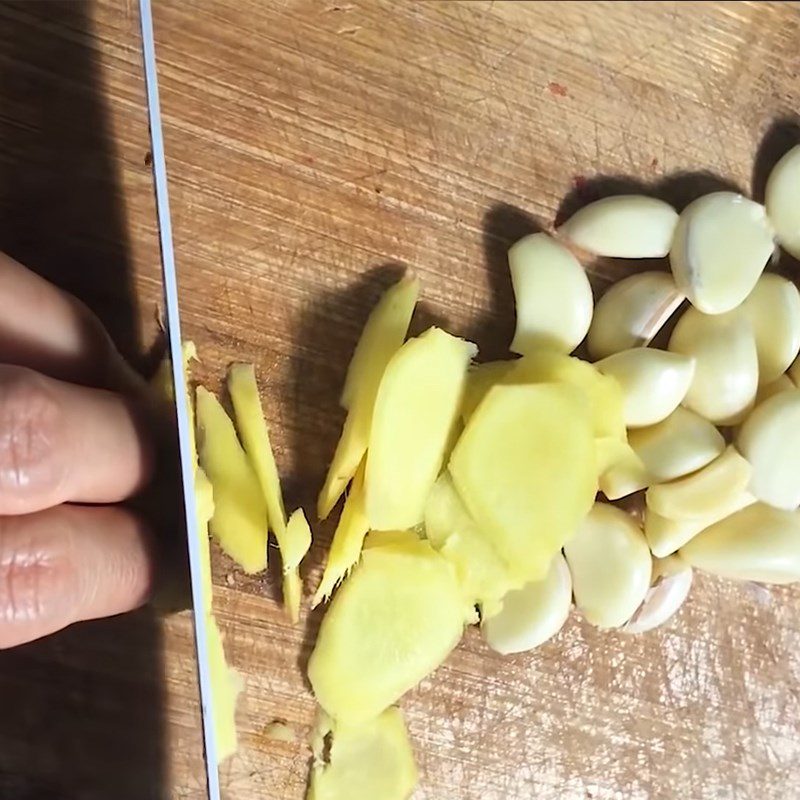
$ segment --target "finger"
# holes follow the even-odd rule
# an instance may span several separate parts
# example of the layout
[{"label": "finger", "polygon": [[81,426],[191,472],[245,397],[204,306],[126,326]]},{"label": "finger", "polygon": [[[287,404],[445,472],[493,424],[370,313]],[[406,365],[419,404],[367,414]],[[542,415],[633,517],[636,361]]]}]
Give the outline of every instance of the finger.
[{"label": "finger", "polygon": [[0,365],[0,514],[21,514],[33,512],[66,502],[111,503],[125,499],[140,489],[147,480],[152,462],[151,450],[145,428],[131,401],[111,392],[68,384],[20,367]]},{"label": "finger", "polygon": [[136,383],[135,374],[120,355],[101,323],[78,299],[61,290],[4,254],[0,253],[0,362],[25,366],[63,380],[109,388],[122,388]]},{"label": "finger", "polygon": [[146,601],[153,582],[153,569],[148,535],[144,527],[132,513],[117,507],[86,507],[65,505],[25,516],[0,518],[0,649],[14,646],[57,631],[75,622],[109,616],[134,609]]}]

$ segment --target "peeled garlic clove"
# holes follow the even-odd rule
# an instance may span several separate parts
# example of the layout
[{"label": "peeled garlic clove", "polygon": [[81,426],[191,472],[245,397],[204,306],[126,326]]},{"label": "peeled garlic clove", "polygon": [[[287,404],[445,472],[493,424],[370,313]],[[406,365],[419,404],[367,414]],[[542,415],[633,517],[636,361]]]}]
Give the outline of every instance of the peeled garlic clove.
[{"label": "peeled garlic clove", "polygon": [[650,552],[641,530],[627,513],[609,504],[595,503],[574,537],[565,545],[564,552],[572,577],[575,603],[589,622],[601,628],[619,627],[629,619],[644,599],[650,586],[652,563]]},{"label": "peeled garlic clove", "polygon": [[714,516],[719,513],[719,509],[732,502],[746,490],[753,471],[750,465],[733,446],[729,446],[722,455],[697,472],[672,482],[653,485],[648,490],[646,496],[647,507],[656,513],[673,520],[700,519]]},{"label": "peeled garlic clove", "polygon": [[681,213],[669,255],[673,274],[679,288],[696,308],[708,314],[724,313],[738,307],[751,292],[764,269],[774,249],[772,229],[763,206],[733,192],[716,192],[701,197],[694,201]]},{"label": "peeled garlic clove", "polygon": [[560,228],[560,232],[571,242],[596,255],[625,258],[656,258],[666,256],[670,249],[674,231],[678,221],[678,214],[670,205],[656,198],[642,195],[620,195],[603,198],[588,205],[578,211]]},{"label": "peeled garlic clove", "polygon": [[572,351],[583,340],[590,326],[593,310],[593,297],[588,278],[582,266],[568,250],[545,233],[537,233],[525,237],[511,247],[508,256],[516,303],[517,324],[510,350],[523,355],[542,348],[552,349],[566,354]]},{"label": "peeled garlic clove", "polygon": [[767,215],[776,232],[777,239],[783,248],[796,258],[800,258],[800,145],[797,145],[785,154],[774,167],[767,181],[765,201]]},{"label": "peeled garlic clove", "polygon": [[632,617],[621,629],[624,633],[637,634],[651,630],[662,625],[676,613],[688,596],[692,584],[693,572],[691,566],[676,556],[672,556],[654,561],[652,584],[642,604]]},{"label": "peeled garlic clove", "polygon": [[568,617],[572,599],[572,579],[564,557],[559,552],[554,558],[546,578],[540,581],[529,583],[520,589],[507,593],[503,599],[501,611],[482,621],[481,628],[482,635],[489,646],[498,653],[505,654],[517,653],[533,649],[551,638],[562,628]]},{"label": "peeled garlic clove", "polygon": [[780,508],[791,510],[800,506],[800,389],[795,388],[775,395],[758,406],[750,415],[738,431],[736,442],[739,449],[752,466],[752,475],[748,489],[760,500]]},{"label": "peeled garlic clove", "polygon": [[689,542],[680,552],[682,558],[697,568],[722,577],[740,580],[780,584],[800,581],[800,515],[762,503],[756,503],[713,525]]},{"label": "peeled garlic clove", "polygon": [[662,483],[682,477],[702,468],[720,455],[725,448],[724,438],[713,424],[686,408],[679,407],[664,420],[654,425],[629,431],[628,438],[630,446],[642,461],[653,482]]},{"label": "peeled garlic clove", "polygon": [[715,509],[715,513],[704,518],[675,520],[663,516],[655,512],[650,508],[646,509],[644,519],[644,532],[652,553],[659,558],[664,558],[674,553],[704,530],[722,519],[755,502],[755,498],[746,490],[739,494],[726,499]]},{"label": "peeled garlic clove", "polygon": [[630,495],[647,487],[652,481],[642,461],[631,448],[628,444],[616,440],[613,445],[614,453],[605,452],[613,440],[608,440],[602,445],[598,439],[598,461],[605,457],[605,463],[599,475],[598,487],[608,500],[617,500]]},{"label": "peeled garlic clove", "polygon": [[670,273],[651,271],[629,276],[611,286],[596,304],[592,321],[588,334],[587,345],[589,352],[594,359],[604,358],[624,350],[649,344],[683,300],[684,296],[680,293]]},{"label": "peeled garlic clove", "polygon": [[729,424],[753,403],[758,385],[758,363],[756,346],[752,328],[746,317],[738,313],[710,316],[690,307],[678,322],[669,342],[669,350],[695,358],[694,377],[682,404],[715,424]]},{"label": "peeled garlic clove", "polygon": [[708,526],[704,519],[673,520],[663,516],[647,508],[645,512],[644,525],[644,532],[652,553],[659,558],[664,558],[674,553]]},{"label": "peeled garlic clove", "polygon": [[755,405],[757,406],[779,393],[797,388],[795,384],[786,373],[772,382],[760,385],[755,400]]},{"label": "peeled garlic clove", "polygon": [[797,357],[788,369],[786,374],[792,381],[796,386],[800,387],[800,356]]},{"label": "peeled garlic clove", "polygon": [[764,384],[776,380],[788,369],[800,351],[800,293],[795,285],[784,277],[771,273],[766,273],[760,278],[753,291],[741,306],[740,311],[750,322],[755,339],[759,368],[759,383]]},{"label": "peeled garlic clove", "polygon": [[647,348],[633,348],[610,356],[596,363],[596,368],[602,373],[616,379],[623,391],[625,424],[629,427],[647,426],[661,421],[671,414],[684,398],[692,381],[694,373],[694,362],[692,357],[677,353]]}]

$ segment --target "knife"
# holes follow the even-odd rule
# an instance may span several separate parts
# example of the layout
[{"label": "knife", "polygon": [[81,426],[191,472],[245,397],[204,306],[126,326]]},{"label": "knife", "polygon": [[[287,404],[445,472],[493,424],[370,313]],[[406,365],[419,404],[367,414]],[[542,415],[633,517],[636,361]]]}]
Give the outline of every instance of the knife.
[{"label": "knife", "polygon": [[186,402],[186,380],[182,351],[177,282],[169,204],[166,166],[159,99],[151,4],[150,0],[140,0],[141,33],[151,145],[153,173],[165,301],[165,320],[175,393],[182,483],[191,580],[195,639],[205,755],[208,800],[220,800],[218,761],[214,727],[213,702],[205,609],[205,590],[202,578],[201,534],[197,522],[194,480],[194,458],[190,434],[190,422]]}]

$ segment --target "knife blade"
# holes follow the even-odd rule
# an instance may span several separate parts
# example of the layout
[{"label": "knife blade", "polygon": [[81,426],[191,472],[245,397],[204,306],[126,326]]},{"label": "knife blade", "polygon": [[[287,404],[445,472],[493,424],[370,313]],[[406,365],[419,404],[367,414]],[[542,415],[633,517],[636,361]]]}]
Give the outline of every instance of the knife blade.
[{"label": "knife blade", "polygon": [[167,174],[159,97],[151,1],[139,0],[143,56],[151,146],[153,174],[165,301],[165,321],[175,392],[181,475],[191,580],[195,640],[202,718],[208,800],[220,800],[217,748],[214,728],[213,699],[205,609],[205,590],[202,573],[201,534],[198,526],[195,502],[194,465],[188,408],[183,400],[186,396],[186,379],[183,361],[178,292],[169,203]]}]

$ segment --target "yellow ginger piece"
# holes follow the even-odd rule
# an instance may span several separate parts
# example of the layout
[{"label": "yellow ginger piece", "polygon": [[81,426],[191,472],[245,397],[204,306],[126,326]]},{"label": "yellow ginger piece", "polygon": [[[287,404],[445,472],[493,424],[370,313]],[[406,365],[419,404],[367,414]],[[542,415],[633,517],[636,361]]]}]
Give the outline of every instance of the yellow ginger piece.
[{"label": "yellow ginger piece", "polygon": [[210,528],[223,550],[248,573],[252,574],[265,570],[267,563],[267,506],[258,479],[239,442],[232,422],[216,398],[203,387],[197,387],[196,408],[199,435],[199,460],[214,488],[215,509]]},{"label": "yellow ginger piece", "polygon": [[497,385],[550,383],[569,385],[585,393],[589,405],[595,437],[612,437],[626,442],[626,434],[623,413],[624,406],[622,390],[616,380],[599,372],[592,364],[577,358],[549,351],[542,351],[529,354],[517,360],[488,362],[470,370],[462,411],[465,420],[470,417],[491,388]]},{"label": "yellow ginger piece", "polygon": [[266,502],[269,528],[275,535],[282,558],[284,604],[293,622],[298,622],[302,588],[302,580],[299,573],[299,566],[311,543],[311,536],[308,524],[302,511],[294,512],[294,525],[288,526],[279,476],[261,403],[253,364],[236,364],[229,369],[228,386],[235,414],[237,428],[247,456],[255,472]]},{"label": "yellow ginger piece", "polygon": [[346,576],[359,559],[363,542],[369,528],[365,509],[364,476],[365,463],[363,461],[353,480],[338,523],[328,555],[323,575],[312,601],[312,608],[331,596],[335,588]]},{"label": "yellow ginger piece", "polygon": [[309,663],[308,675],[318,701],[324,710],[342,725],[357,725],[373,719],[439,666],[458,643],[464,627],[465,615],[463,596],[452,565],[412,531],[394,536],[388,542],[365,547],[360,561],[336,593],[322,622],[317,642]]},{"label": "yellow ginger piece", "polygon": [[574,533],[593,504],[597,488],[596,452],[590,411],[584,394],[572,386],[551,384],[497,385],[491,389],[470,419],[450,459],[449,469],[455,488],[478,527],[505,563],[513,580],[525,583],[544,578],[553,557]]},{"label": "yellow ginger piece", "polygon": [[425,530],[430,544],[454,565],[467,603],[481,605],[481,616],[485,619],[497,613],[502,605],[502,599],[507,592],[521,586],[513,582],[506,566],[494,549],[490,540],[482,534],[469,514],[457,493],[449,474],[445,472],[437,481],[428,498],[425,511]]},{"label": "yellow ginger piece", "polygon": [[281,549],[283,561],[283,592],[284,602],[291,619],[295,624],[299,621],[299,615],[303,584],[299,572],[299,565],[311,546],[312,537],[309,525],[302,509],[297,509],[290,515],[284,534]]},{"label": "yellow ginger piece", "polygon": [[406,530],[423,522],[425,501],[440,472],[452,430],[458,418],[469,363],[476,351],[475,345],[432,327],[420,336],[407,342],[399,349],[386,368],[375,403],[366,464],[366,511],[372,530]]},{"label": "yellow ginger piece", "polygon": [[349,365],[341,400],[342,406],[348,410],[347,418],[323,487],[318,498],[318,517],[324,520],[336,504],[361,463],[368,445],[375,401],[386,366],[404,341],[419,292],[419,281],[415,277],[407,276],[384,293],[368,319]]},{"label": "yellow ginger piece", "polygon": [[[336,722],[322,713],[315,733],[314,762],[307,800],[408,800],[414,790],[418,777],[412,749],[401,712],[395,707],[390,707],[376,717],[359,725],[351,726]],[[324,741],[329,735],[331,740],[328,762],[324,758]]]}]

